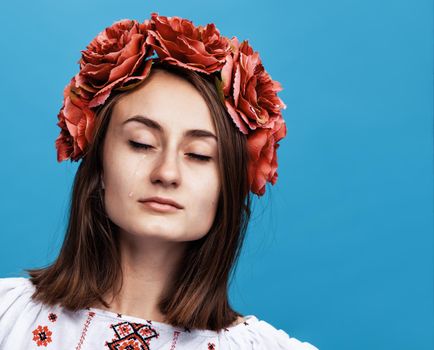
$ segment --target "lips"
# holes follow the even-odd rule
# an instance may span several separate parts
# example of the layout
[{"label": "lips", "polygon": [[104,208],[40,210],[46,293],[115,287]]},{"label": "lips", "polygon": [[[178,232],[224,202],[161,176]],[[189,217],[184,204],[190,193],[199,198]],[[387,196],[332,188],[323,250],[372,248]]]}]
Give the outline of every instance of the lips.
[{"label": "lips", "polygon": [[154,202],[167,205],[170,205],[178,209],[183,209],[183,206],[178,203],[175,201],[168,198],[158,197],[149,197],[138,201],[143,203],[150,202]]}]

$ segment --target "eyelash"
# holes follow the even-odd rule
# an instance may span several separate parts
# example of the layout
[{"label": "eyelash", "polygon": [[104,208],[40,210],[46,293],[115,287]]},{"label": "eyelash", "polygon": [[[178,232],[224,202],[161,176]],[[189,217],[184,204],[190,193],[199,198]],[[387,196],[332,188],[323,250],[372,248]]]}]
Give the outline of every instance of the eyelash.
[{"label": "eyelash", "polygon": [[[129,142],[132,147],[136,149],[144,149],[146,150],[152,148],[152,146],[145,144],[138,143],[130,140]],[[207,156],[200,155],[192,153],[188,153],[189,156],[194,159],[201,161],[210,161],[211,157]]]}]

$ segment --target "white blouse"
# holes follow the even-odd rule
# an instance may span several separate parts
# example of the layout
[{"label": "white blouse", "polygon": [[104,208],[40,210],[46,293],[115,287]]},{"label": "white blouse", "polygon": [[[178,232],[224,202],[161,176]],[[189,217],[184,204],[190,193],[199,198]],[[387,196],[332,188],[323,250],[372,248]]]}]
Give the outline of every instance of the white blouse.
[{"label": "white blouse", "polygon": [[49,349],[58,350],[96,350],[100,349],[133,350],[188,350],[196,349],[209,350],[261,349],[284,350],[319,350],[308,342],[302,342],[252,315],[245,316],[245,322],[218,331],[181,328],[162,323],[94,308],[87,308],[72,312],[65,309],[59,305],[52,307],[32,300],[31,296],[36,289],[28,278],[20,277],[0,278],[0,349],[15,350]]}]

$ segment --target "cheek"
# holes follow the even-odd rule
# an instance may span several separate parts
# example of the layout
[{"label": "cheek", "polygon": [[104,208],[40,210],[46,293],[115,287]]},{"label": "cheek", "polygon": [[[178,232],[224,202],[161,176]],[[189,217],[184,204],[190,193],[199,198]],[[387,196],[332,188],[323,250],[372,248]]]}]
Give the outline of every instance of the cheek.
[{"label": "cheek", "polygon": [[132,155],[122,144],[111,144],[105,149],[104,164],[103,164],[105,184],[109,191],[119,196],[126,196],[132,190],[140,163],[142,163],[143,158]]},{"label": "cheek", "polygon": [[204,177],[200,183],[196,182],[197,185],[195,189],[190,192],[196,194],[190,198],[194,201],[194,205],[196,209],[196,213],[204,218],[207,217],[207,218],[214,217],[218,202],[218,199],[220,191],[220,185],[218,179],[218,175],[216,173],[209,177]]},{"label": "cheek", "polygon": [[126,166],[125,162],[121,163],[117,157],[113,154],[107,158],[104,164],[104,177],[106,185],[106,193],[110,192],[114,189],[122,188],[122,186],[125,186],[127,178]]},{"label": "cheek", "polygon": [[126,154],[122,154],[114,149],[104,160],[104,181],[105,185],[104,200],[105,209],[108,216],[115,224],[127,231],[134,232],[134,220],[130,219],[136,209],[135,204],[137,199],[140,194],[140,188],[138,178],[139,174],[134,174],[141,159],[136,157],[132,157]]},{"label": "cheek", "polygon": [[186,207],[188,208],[183,226],[187,231],[188,240],[196,240],[201,238],[208,233],[214,221],[215,216],[218,203],[219,189],[216,183],[208,182],[207,186],[196,186],[190,193],[193,194],[188,196],[188,202]]},{"label": "cheek", "polygon": [[105,194],[107,207],[119,207],[129,199],[128,195],[132,192],[137,191],[134,187],[135,180],[134,179],[135,166],[137,165],[138,160],[120,151],[120,148],[112,147],[107,147],[107,156],[105,156],[103,166],[104,172]]}]

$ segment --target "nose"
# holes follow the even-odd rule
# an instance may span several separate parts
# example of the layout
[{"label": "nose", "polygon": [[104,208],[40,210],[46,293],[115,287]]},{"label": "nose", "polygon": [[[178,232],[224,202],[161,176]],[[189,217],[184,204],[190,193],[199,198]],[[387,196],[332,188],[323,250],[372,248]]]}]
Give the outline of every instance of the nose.
[{"label": "nose", "polygon": [[158,155],[153,168],[150,175],[152,184],[160,184],[165,187],[171,187],[169,186],[177,187],[181,184],[181,173],[179,167],[179,162],[177,154],[177,151],[173,150],[166,149]]}]

